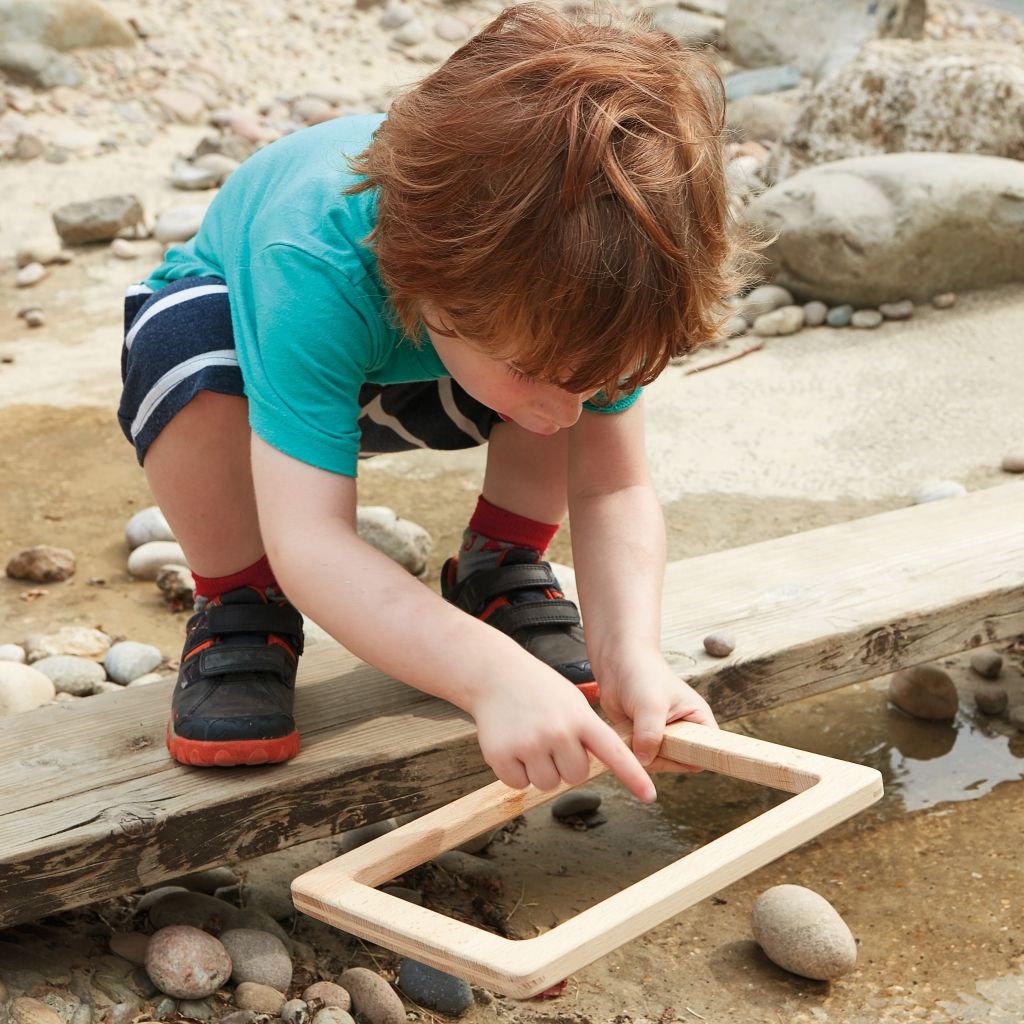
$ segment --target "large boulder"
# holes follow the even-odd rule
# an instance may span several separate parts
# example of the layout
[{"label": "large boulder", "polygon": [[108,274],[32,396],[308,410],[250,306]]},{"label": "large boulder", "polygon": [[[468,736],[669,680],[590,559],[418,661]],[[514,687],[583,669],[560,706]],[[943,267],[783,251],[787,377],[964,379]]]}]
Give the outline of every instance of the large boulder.
[{"label": "large boulder", "polygon": [[778,181],[807,166],[857,156],[889,152],[963,152],[1024,159],[1024,51],[1015,46],[969,42],[913,43],[901,40],[880,40],[867,45],[858,57],[818,84],[804,99],[772,157],[769,173]]},{"label": "large boulder", "polygon": [[962,154],[906,153],[854,158],[807,169],[769,189],[750,204],[745,215],[758,234],[772,240],[765,252],[777,282],[800,298],[867,306],[901,299],[926,300],[937,293],[985,287],[1024,279],[1024,163],[1003,158]]},{"label": "large boulder", "polygon": [[79,48],[113,45],[133,45],[137,37],[133,29],[96,0],[0,0],[0,38],[6,42],[33,42],[61,51]]},{"label": "large boulder", "polygon": [[744,65],[793,64],[806,74],[813,75],[831,62],[831,55],[840,49],[848,54],[867,41],[880,36],[897,36],[920,38],[923,33],[926,0],[878,0],[869,4],[862,0],[729,0],[726,11],[725,32],[726,42],[735,60]]}]

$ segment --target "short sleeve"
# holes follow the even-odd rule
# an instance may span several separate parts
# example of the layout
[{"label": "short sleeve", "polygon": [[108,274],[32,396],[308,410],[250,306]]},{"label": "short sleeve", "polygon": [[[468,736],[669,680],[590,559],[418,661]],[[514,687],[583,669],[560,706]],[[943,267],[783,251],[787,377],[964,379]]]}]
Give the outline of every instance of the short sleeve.
[{"label": "short sleeve", "polygon": [[621,394],[611,402],[607,402],[604,391],[599,392],[594,398],[583,403],[583,410],[605,414],[621,413],[633,406],[642,393],[643,388],[637,388],[632,391]]},{"label": "short sleeve", "polygon": [[339,269],[293,245],[273,244],[257,252],[249,267],[240,267],[240,281],[232,296],[237,348],[244,379],[251,427],[262,440],[291,457],[332,472],[355,477],[360,443],[359,394],[368,365],[374,364],[380,331],[361,307],[356,289]]}]

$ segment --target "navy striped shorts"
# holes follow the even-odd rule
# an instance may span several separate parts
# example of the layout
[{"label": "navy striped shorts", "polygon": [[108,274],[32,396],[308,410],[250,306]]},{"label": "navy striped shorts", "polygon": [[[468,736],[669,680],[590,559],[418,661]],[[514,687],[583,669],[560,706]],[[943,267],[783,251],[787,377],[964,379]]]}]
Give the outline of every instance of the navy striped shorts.
[{"label": "navy striped shorts", "polygon": [[[227,286],[217,277],[191,277],[174,282],[156,292],[141,284],[129,286],[125,297],[124,334],[121,363],[123,387],[118,416],[123,433],[134,446],[140,466],[151,443],[176,413],[202,390],[244,397],[244,386],[235,350]],[[469,448],[485,443],[499,415],[473,398],[449,378],[431,381],[384,385],[364,384],[360,392],[361,457],[422,448],[449,450]]]}]

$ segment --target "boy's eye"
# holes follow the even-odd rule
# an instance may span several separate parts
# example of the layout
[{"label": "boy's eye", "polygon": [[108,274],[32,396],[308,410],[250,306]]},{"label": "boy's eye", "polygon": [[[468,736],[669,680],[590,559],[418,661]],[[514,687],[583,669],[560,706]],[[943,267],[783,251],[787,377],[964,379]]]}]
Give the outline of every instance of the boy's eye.
[{"label": "boy's eye", "polygon": [[527,383],[537,383],[537,379],[524,373],[511,364],[506,364],[506,372],[515,380]]}]

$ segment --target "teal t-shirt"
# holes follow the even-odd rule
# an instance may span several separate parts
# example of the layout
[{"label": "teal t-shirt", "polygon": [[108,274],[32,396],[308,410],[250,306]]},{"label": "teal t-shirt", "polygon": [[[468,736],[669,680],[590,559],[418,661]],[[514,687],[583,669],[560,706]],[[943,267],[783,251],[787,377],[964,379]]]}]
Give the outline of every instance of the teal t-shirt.
[{"label": "teal t-shirt", "polygon": [[[359,390],[364,383],[386,384],[437,379],[449,375],[424,331],[419,347],[393,322],[373,251],[364,241],[375,225],[377,189],[346,196],[343,191],[357,180],[345,159],[364,151],[385,114],[346,116],[290,134],[259,151],[236,170],[214,198],[194,239],[169,249],[163,262],[145,282],[155,290],[183,277],[209,275],[221,277],[227,285],[235,343],[254,432],[272,446],[301,461],[334,472],[355,477],[359,446]],[[596,411],[619,412],[635,400],[635,394]]]}]

